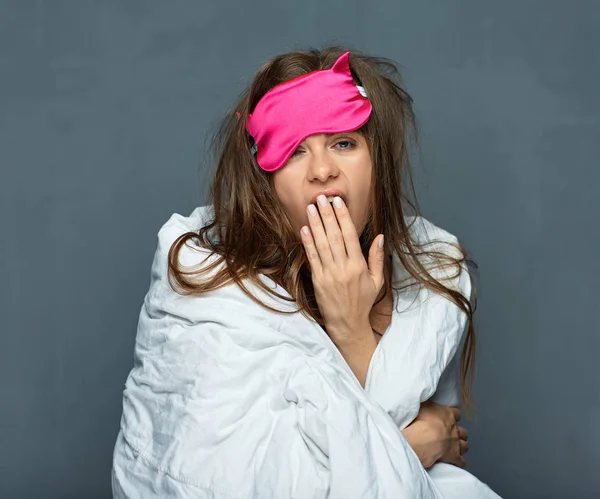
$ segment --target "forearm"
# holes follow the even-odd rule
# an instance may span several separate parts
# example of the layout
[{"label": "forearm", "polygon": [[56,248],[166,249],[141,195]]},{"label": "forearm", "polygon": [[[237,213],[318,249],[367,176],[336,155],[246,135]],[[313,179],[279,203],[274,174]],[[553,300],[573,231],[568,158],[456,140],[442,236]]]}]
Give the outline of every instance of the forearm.
[{"label": "forearm", "polygon": [[377,346],[377,341],[369,325],[368,329],[364,328],[364,335],[350,342],[345,342],[337,345],[339,350],[363,388],[364,388],[371,359]]}]

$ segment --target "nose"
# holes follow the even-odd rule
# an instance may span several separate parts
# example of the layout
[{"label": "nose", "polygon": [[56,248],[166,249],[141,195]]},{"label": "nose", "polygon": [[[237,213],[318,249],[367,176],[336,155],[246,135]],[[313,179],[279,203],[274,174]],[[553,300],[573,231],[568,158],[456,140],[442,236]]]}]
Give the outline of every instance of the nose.
[{"label": "nose", "polygon": [[318,180],[325,183],[329,177],[337,177],[339,173],[339,168],[334,158],[327,154],[327,150],[312,150],[309,158],[308,173],[309,180]]}]

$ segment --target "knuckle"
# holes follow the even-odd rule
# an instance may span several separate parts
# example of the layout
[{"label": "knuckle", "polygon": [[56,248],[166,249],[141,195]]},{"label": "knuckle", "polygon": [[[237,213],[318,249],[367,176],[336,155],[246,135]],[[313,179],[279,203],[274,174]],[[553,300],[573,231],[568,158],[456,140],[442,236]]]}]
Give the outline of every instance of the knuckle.
[{"label": "knuckle", "polygon": [[334,282],[334,280],[332,276],[328,271],[327,268],[325,268],[323,273],[322,278],[323,283],[327,285],[327,286],[331,286]]},{"label": "knuckle", "polygon": [[323,252],[324,251],[328,248],[328,243],[325,241],[320,241],[316,243],[316,247],[319,251]]},{"label": "knuckle", "polygon": [[352,281],[352,279],[350,275],[346,274],[342,274],[335,277],[335,282],[343,288],[346,288]]},{"label": "knuckle", "polygon": [[337,218],[341,221],[345,223],[348,227],[349,230],[352,230],[354,226],[353,224],[347,224],[348,220],[351,220],[349,212],[345,211],[344,211],[337,214]]},{"label": "knuckle", "polygon": [[346,270],[346,274],[349,278],[353,279],[357,276],[360,275],[360,270],[358,266],[358,265],[351,263],[347,266]]},{"label": "knuckle", "polygon": [[357,263],[356,260],[352,265],[353,270],[355,273],[359,275],[368,269],[367,263],[363,258],[362,261],[360,259]]},{"label": "knuckle", "polygon": [[347,240],[351,241],[356,239],[356,240],[360,239],[358,234],[354,228],[343,229],[344,236]]},{"label": "knuckle", "polygon": [[341,234],[342,233],[335,233],[330,236],[330,238],[331,242],[335,244],[339,244],[343,242],[343,238]]}]

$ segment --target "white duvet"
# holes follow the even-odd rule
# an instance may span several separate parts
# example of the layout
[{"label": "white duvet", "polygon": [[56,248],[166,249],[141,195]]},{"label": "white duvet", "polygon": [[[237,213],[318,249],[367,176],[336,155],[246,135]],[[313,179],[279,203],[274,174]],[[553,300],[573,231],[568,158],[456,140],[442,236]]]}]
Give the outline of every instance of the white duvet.
[{"label": "white duvet", "polygon": [[[151,275],[151,284],[140,313],[133,365],[123,393],[123,412],[113,458],[112,483],[114,498],[342,498],[498,498],[492,490],[463,469],[439,462],[426,472],[400,431],[416,417],[421,402],[431,398],[443,404],[459,404],[458,364],[459,346],[467,323],[464,313],[448,300],[425,290],[407,290],[394,294],[395,307],[391,323],[373,354],[364,390],[325,331],[315,322],[298,313],[287,315],[270,312],[248,298],[238,286],[233,284],[199,297],[184,297],[175,293],[167,282],[167,254],[173,241],[184,232],[198,230],[210,214],[209,207],[199,207],[187,218],[175,213],[160,230]],[[295,310],[295,305],[282,301],[247,283],[256,296],[281,310]],[[185,266],[201,263],[209,252],[184,248],[179,259]],[[456,240],[452,235],[419,217],[428,237]],[[470,283],[466,269],[453,284],[469,295]],[[394,257],[394,280],[406,277],[398,260]],[[263,275],[262,279],[284,296],[288,293]],[[416,223],[413,230],[424,238]]]}]

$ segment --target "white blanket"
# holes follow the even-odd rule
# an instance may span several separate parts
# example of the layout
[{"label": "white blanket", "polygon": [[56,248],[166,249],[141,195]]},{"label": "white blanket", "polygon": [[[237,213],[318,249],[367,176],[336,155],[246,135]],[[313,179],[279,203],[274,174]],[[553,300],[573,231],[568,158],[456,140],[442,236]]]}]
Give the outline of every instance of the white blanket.
[{"label": "white blanket", "polygon": [[[208,207],[199,207],[187,218],[175,213],[158,233],[159,243],[152,266],[151,283],[140,314],[132,370],[125,384],[121,427],[114,450],[112,480],[115,498],[342,498],[498,498],[489,488],[466,471],[450,465],[437,464],[426,472],[400,431],[418,414],[420,403],[431,398],[445,404],[458,404],[458,349],[466,324],[465,316],[451,301],[422,289],[395,293],[393,320],[373,355],[364,390],[325,331],[315,322],[298,313],[287,315],[270,312],[251,300],[234,284],[196,298],[177,295],[167,282],[167,254],[173,241],[184,232],[198,230],[210,214]],[[186,266],[213,260],[206,250],[183,249],[179,260]],[[281,310],[294,310],[296,306],[275,298],[247,282],[255,296]],[[420,218],[430,237],[455,240],[454,236]],[[471,288],[466,270],[454,283],[468,295]],[[394,280],[404,277],[400,262],[394,259]],[[290,295],[267,277],[260,277],[281,294]]]}]

